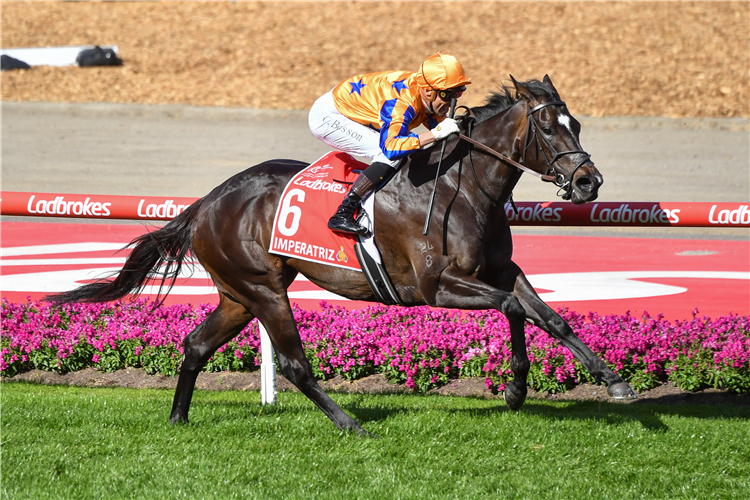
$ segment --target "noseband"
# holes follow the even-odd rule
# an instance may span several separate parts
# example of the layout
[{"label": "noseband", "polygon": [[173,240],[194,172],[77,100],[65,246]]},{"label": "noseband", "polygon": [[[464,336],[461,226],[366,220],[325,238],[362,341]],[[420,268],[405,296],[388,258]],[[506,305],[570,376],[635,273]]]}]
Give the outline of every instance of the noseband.
[{"label": "noseband", "polygon": [[[550,101],[536,106],[527,112],[527,126],[523,151],[523,164],[527,166],[526,157],[526,153],[533,140],[536,145],[536,157],[538,160],[540,150],[544,157],[547,167],[546,176],[550,177],[554,176],[554,184],[560,188],[557,194],[565,200],[569,200],[572,194],[574,177],[578,169],[588,162],[591,156],[583,150],[573,150],[557,152],[541,131],[537,122],[534,117],[534,113],[539,110],[548,106],[566,106],[566,103],[562,101]],[[559,159],[570,154],[583,154],[584,158],[576,167],[570,176],[567,180],[563,174],[559,173],[555,170],[554,165]],[[547,147],[553,156],[549,158],[545,150],[540,142],[540,139]]]}]

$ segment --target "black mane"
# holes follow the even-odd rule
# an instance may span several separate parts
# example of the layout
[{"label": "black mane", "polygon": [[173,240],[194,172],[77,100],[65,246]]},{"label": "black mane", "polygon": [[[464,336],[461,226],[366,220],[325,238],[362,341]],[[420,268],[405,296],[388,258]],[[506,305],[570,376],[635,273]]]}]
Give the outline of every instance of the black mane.
[{"label": "black mane", "polygon": [[[478,124],[508,109],[518,102],[522,98],[515,92],[515,88],[509,88],[503,84],[498,92],[492,92],[486,101],[484,105],[471,108],[475,116]],[[545,96],[549,98],[554,98],[550,89],[543,82],[533,79],[522,83],[533,93]]]}]

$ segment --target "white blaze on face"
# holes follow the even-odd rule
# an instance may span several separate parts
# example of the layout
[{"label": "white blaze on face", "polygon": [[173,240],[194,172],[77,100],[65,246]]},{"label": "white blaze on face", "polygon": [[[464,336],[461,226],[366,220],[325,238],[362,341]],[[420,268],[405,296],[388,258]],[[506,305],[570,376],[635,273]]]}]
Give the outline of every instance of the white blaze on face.
[{"label": "white blaze on face", "polygon": [[567,128],[571,133],[573,132],[570,125],[570,118],[568,115],[564,114],[558,114],[558,123],[563,126]]}]

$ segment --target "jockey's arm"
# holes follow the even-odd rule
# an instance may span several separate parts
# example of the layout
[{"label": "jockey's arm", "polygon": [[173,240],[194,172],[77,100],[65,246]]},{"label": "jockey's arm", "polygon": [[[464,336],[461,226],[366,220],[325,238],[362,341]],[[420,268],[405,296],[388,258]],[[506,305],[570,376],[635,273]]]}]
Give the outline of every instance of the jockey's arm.
[{"label": "jockey's arm", "polygon": [[458,124],[451,118],[445,118],[434,128],[417,136],[422,149],[429,146],[438,141],[446,139],[452,135],[460,132]]},{"label": "jockey's arm", "polygon": [[418,134],[419,143],[421,148],[423,149],[430,146],[436,142],[434,134],[430,130],[422,133]]},{"label": "jockey's arm", "polygon": [[436,128],[417,134],[405,132],[409,130],[413,111],[409,108],[410,113],[404,113],[404,106],[397,102],[389,114],[381,113],[381,116],[387,116],[388,121],[384,122],[380,135],[386,135],[381,141],[384,153],[388,156],[394,151],[401,151],[405,152],[409,150],[424,149],[443,139],[448,138],[451,134],[460,132],[456,123],[452,118],[441,117],[434,123],[425,123]]}]

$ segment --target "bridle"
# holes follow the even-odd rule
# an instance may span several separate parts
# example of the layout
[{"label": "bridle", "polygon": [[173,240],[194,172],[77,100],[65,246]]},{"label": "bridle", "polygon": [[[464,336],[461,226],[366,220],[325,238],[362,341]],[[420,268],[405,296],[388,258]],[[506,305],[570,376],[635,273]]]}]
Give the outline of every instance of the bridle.
[{"label": "bridle", "polygon": [[[534,117],[535,112],[547,106],[554,105],[567,105],[562,101],[551,101],[536,106],[527,112],[527,127],[521,165],[499,152],[471,138],[472,127],[475,123],[475,119],[470,109],[464,105],[459,107],[466,109],[468,118],[467,135],[459,134],[459,138],[468,142],[481,151],[494,157],[514,167],[523,172],[529,173],[540,178],[546,182],[551,182],[560,188],[556,194],[566,200],[572,199],[573,181],[576,171],[589,161],[591,155],[582,150],[571,150],[558,153],[551,144],[539,130],[539,126]],[[555,170],[554,165],[559,159],[570,154],[581,154],[585,155],[582,161],[575,168],[568,179],[562,174]],[[536,145],[537,160],[541,151],[548,169],[544,175],[531,169],[526,166],[526,153],[532,142],[532,135]],[[479,188],[489,199],[497,204],[501,201],[496,199],[485,190],[479,181],[473,162],[472,149],[469,149],[469,158],[473,174]],[[551,160],[540,142],[540,138],[553,155]]]},{"label": "bridle", "polygon": [[[541,151],[547,165],[546,176],[554,176],[554,184],[559,187],[557,195],[562,197],[562,199],[567,200],[571,198],[573,187],[573,180],[578,169],[588,162],[591,156],[586,151],[580,150],[570,150],[561,152],[557,152],[541,131],[539,126],[534,116],[534,113],[548,106],[566,106],[566,103],[562,101],[550,101],[536,106],[527,112],[527,124],[524,148],[523,149],[523,164],[526,165],[526,157],[527,151],[532,141],[532,135],[536,145],[536,158],[539,159],[539,152]],[[567,180],[563,174],[559,173],[555,170],[554,165],[560,158],[571,154],[582,154],[584,157],[575,168]],[[550,160],[547,153],[540,142],[540,136],[542,141],[547,147],[553,156]]]}]

